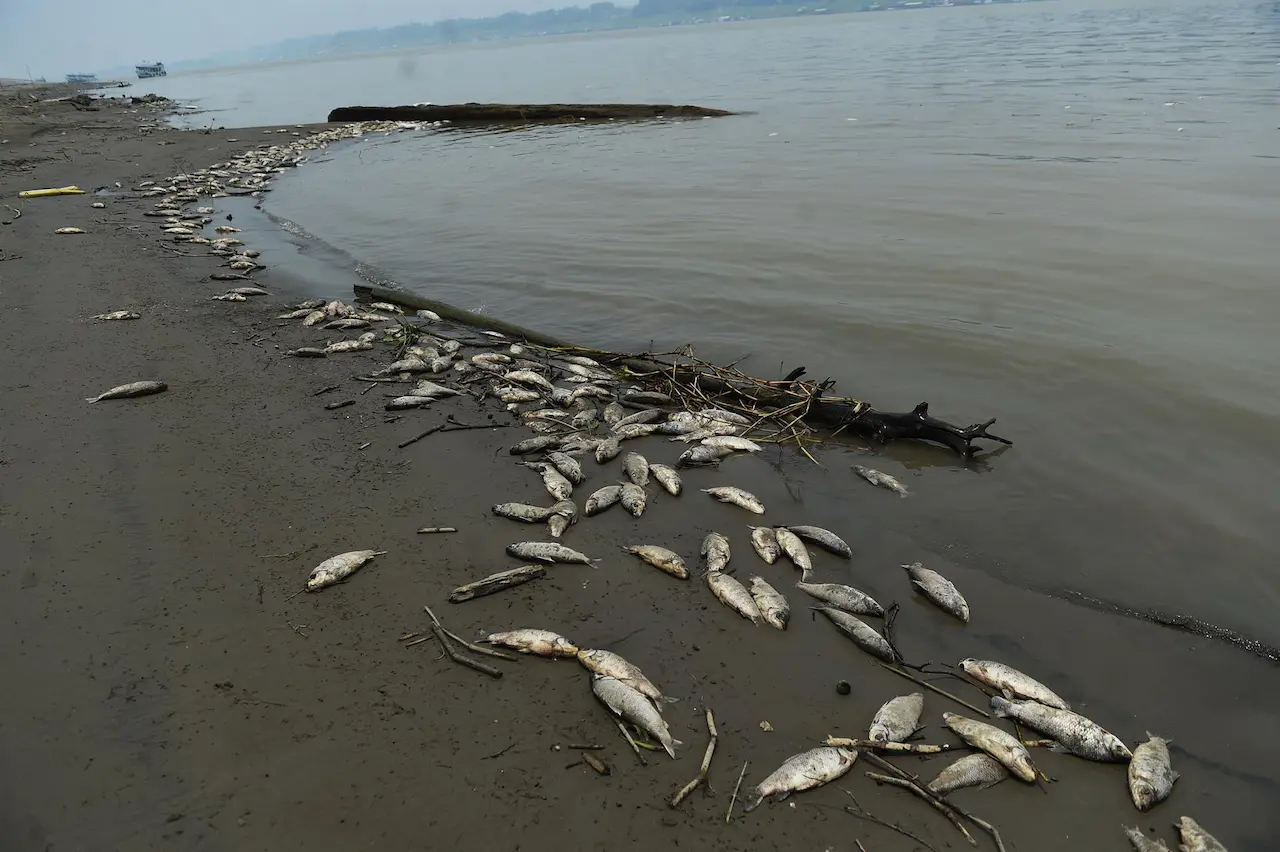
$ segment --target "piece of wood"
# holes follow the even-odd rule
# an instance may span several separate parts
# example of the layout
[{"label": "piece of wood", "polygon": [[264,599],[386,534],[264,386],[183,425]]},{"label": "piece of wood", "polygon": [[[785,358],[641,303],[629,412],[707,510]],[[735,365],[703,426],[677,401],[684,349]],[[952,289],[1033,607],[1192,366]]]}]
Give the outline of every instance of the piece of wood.
[{"label": "piece of wood", "polygon": [[706,722],[710,738],[697,776],[674,795],[668,803],[670,807],[675,808],[695,789],[700,785],[706,785],[710,764],[719,738],[712,711],[707,708],[706,713]]},{"label": "piece of wood", "polygon": [[438,105],[381,107],[375,106],[353,106],[336,108],[329,113],[328,122],[405,121],[432,122],[441,121],[453,124],[476,125],[553,123],[596,121],[636,120],[668,118],[721,117],[735,114],[725,110],[689,105],[643,104],[535,104],[466,103]]},{"label": "piece of wood", "polygon": [[738,778],[726,813],[725,822],[727,824],[731,821],[733,809],[736,803],[740,789],[749,761],[745,761]]},{"label": "piece of wood", "polygon": [[432,621],[434,627],[439,628],[445,635],[473,652],[509,661],[516,662],[517,658],[504,653],[468,642],[444,627],[429,607],[424,606],[424,610]]},{"label": "piece of wood", "polygon": [[614,720],[626,740],[633,750],[639,763],[643,766],[648,766],[644,758],[637,743],[628,730],[623,722],[619,720]]},{"label": "piece of wood", "polygon": [[896,667],[876,662],[883,668],[912,681],[921,686],[947,698],[986,718],[990,719],[990,714],[974,705],[963,700],[950,693],[943,690],[920,678],[914,676]]},{"label": "piece of wood", "polygon": [[457,528],[449,527],[425,527],[417,530],[417,534],[431,534],[454,533],[458,532]]},{"label": "piece of wood", "polygon": [[934,745],[893,742],[885,742],[865,739],[833,737],[829,734],[825,741],[825,745],[835,747],[865,749],[905,754],[938,754],[964,747],[947,744]]},{"label": "piece of wood", "polygon": [[582,760],[600,775],[607,776],[611,774],[609,766],[602,760],[589,751],[582,752]]},{"label": "piece of wood", "polygon": [[919,783],[919,779],[910,775],[903,770],[873,754],[864,754],[868,761],[890,772],[898,778],[907,781],[913,785],[917,794],[928,798],[941,805],[948,810],[970,821],[991,835],[999,852],[1007,852],[999,831],[990,823],[977,817],[949,800],[943,798]]},{"label": "piece of wood", "polygon": [[404,448],[430,435],[443,429],[445,424],[441,424],[430,428],[398,444],[398,448]]},{"label": "piece of wood", "polygon": [[329,403],[324,406],[325,410],[334,410],[353,405],[357,402],[351,398],[346,400]]},{"label": "piece of wood", "polygon": [[432,629],[440,643],[444,652],[453,662],[483,673],[496,679],[504,676],[501,671],[488,665],[461,655],[451,647],[441,627],[433,623]]},{"label": "piece of wood", "polygon": [[920,785],[905,779],[873,772],[865,772],[866,776],[879,783],[888,784],[906,789],[921,798],[945,816],[965,837],[973,847],[979,845],[959,820],[957,816],[940,800],[928,794]]},{"label": "piece of wood", "polygon": [[451,603],[460,603],[520,585],[546,575],[546,567],[539,565],[528,565],[522,567],[497,573],[475,582],[457,588],[448,596]]}]

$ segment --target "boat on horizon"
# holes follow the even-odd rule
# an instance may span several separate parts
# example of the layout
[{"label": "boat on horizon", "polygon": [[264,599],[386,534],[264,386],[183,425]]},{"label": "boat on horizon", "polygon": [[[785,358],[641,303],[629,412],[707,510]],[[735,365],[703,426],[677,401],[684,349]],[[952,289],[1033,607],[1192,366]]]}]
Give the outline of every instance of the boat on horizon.
[{"label": "boat on horizon", "polygon": [[67,73],[65,82],[79,84],[96,82],[96,74],[88,73]]},{"label": "boat on horizon", "polygon": [[162,62],[146,63],[136,65],[135,69],[139,79],[144,79],[158,77],[167,76],[167,72]]}]

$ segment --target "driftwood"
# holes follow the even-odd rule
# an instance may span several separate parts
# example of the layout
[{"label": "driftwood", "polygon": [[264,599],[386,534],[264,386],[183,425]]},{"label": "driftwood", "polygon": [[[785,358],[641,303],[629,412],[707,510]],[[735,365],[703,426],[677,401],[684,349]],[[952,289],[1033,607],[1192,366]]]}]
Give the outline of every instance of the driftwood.
[{"label": "driftwood", "polygon": [[788,423],[776,433],[784,434],[800,423],[863,435],[880,442],[905,439],[926,441],[944,445],[968,459],[982,449],[973,443],[984,439],[1011,446],[1011,441],[987,432],[995,418],[963,428],[932,417],[923,401],[910,412],[882,412],[860,400],[828,395],[831,382],[816,384],[799,380],[805,369],[798,368],[780,382],[757,379],[730,368],[719,368],[688,356],[665,360],[651,354],[629,355],[581,347],[511,323],[467,311],[409,292],[373,284],[355,284],[355,291],[374,300],[395,303],[414,310],[428,309],[451,321],[498,332],[510,338],[568,353],[586,355],[613,366],[625,368],[633,380],[642,381],[680,400],[690,397],[703,403],[713,403],[758,417],[760,424],[787,418]]},{"label": "driftwood", "polygon": [[710,764],[713,757],[718,739],[718,733],[712,712],[709,708],[706,712],[706,721],[710,738],[697,776],[677,792],[669,801],[669,806],[675,808],[695,789],[700,785],[709,786],[707,781]]},{"label": "driftwood", "polygon": [[547,573],[545,567],[538,565],[531,565],[497,573],[478,581],[457,588],[450,594],[449,601],[453,603],[459,603],[517,586],[541,577]]},{"label": "driftwood", "polygon": [[557,123],[592,121],[635,120],[666,118],[722,117],[735,114],[729,111],[690,105],[640,104],[496,104],[467,103],[463,104],[382,107],[376,106],[353,106],[336,108],[329,113],[328,122],[399,121],[441,121],[453,124],[484,125],[508,124]]},{"label": "driftwood", "polygon": [[824,742],[826,746],[861,749],[903,754],[937,754],[963,747],[946,744],[936,745],[878,741],[874,740],[836,737],[829,735]]},{"label": "driftwood", "polygon": [[[1007,852],[999,831],[993,825],[936,794],[925,786],[919,783],[918,779],[896,766],[873,754],[864,754],[865,759],[896,777],[875,777],[876,773],[866,773],[881,783],[891,783],[909,790],[924,799],[944,813],[956,824],[954,817],[958,816],[968,820],[992,836],[999,852]],[[957,825],[973,845],[978,845],[961,825]]]}]

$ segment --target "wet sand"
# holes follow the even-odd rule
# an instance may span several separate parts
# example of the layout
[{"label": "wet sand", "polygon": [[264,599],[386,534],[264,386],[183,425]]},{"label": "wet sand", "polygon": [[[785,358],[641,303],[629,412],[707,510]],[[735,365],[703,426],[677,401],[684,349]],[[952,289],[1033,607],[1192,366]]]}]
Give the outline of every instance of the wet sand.
[{"label": "wet sand", "polygon": [[[1056,781],[1044,792],[1013,782],[953,798],[1000,827],[1010,850],[1125,850],[1120,823],[1153,829],[1170,844],[1178,815],[1191,814],[1234,851],[1271,849],[1280,821],[1270,807],[1280,790],[1280,682],[1274,665],[1228,646],[1023,591],[965,566],[965,554],[922,550],[910,533],[946,507],[922,493],[903,501],[851,477],[852,446],[822,453],[825,469],[777,450],[687,474],[682,498],[655,493],[639,521],[615,509],[570,528],[564,542],[601,560],[596,567],[558,566],[524,587],[454,607],[444,602],[452,587],[518,563],[501,552],[506,542],[542,538],[540,531],[489,515],[499,499],[547,500],[538,479],[504,451],[525,428],[439,433],[399,451],[396,444],[451,414],[467,423],[510,421],[497,406],[459,399],[386,422],[381,393],[351,380],[388,361],[385,349],[312,361],[282,357],[285,350],[345,336],[272,319],[287,304],[309,296],[309,282],[278,268],[255,277],[274,295],[237,305],[208,300],[228,285],[205,280],[220,259],[180,256],[161,246],[148,201],[76,196],[17,202],[16,191],[49,185],[115,186],[214,162],[267,138],[258,130],[204,133],[73,130],[18,135],[8,118],[0,127],[0,194],[23,214],[0,229],[0,275],[1,324],[0,525],[5,554],[0,639],[6,647],[0,710],[0,846],[56,850],[442,848],[551,849],[820,849],[915,850],[917,844],[845,814],[847,788],[870,813],[906,825],[940,850],[968,848],[949,823],[901,791],[874,787],[860,764],[840,783],[723,823],[738,769],[750,760],[744,788],[829,734],[859,736],[882,701],[913,689],[807,613],[789,565],[760,563],[745,537],[756,517],[709,500],[698,488],[734,483],[761,496],[771,522],[829,526],[855,547],[852,563],[814,551],[816,575],[903,605],[895,634],[909,660],[953,662],[968,656],[996,658],[1034,674],[1130,744],[1148,730],[1172,738],[1180,780],[1170,801],[1142,815],[1128,801],[1123,768],[1037,751],[1037,764]],[[679,701],[665,712],[683,746],[678,762],[654,755],[640,768],[574,662],[521,659],[497,682],[442,660],[433,642],[405,649],[396,638],[425,628],[424,603],[461,635],[522,626],[555,628],[580,644],[622,652]],[[739,577],[760,574],[789,596],[795,614],[786,634],[750,625],[715,601],[699,578],[682,584],[619,552],[620,543],[663,543],[693,561],[702,535],[713,528],[730,536]],[[968,597],[974,620],[965,628],[913,596],[898,565],[919,559],[952,579]],[[345,585],[291,598],[312,566],[336,552],[368,547],[390,551]],[[695,775],[705,742],[701,708],[714,709],[721,734],[710,783],[674,812],[664,799]],[[83,398],[140,378],[169,382],[164,395],[88,406]],[[599,778],[563,746],[597,741],[614,774]],[[940,728],[940,712],[961,709],[930,693],[925,700],[925,741],[953,741]],[[673,462],[677,447],[657,437],[629,443],[655,461]],[[588,464],[582,495],[621,476],[620,467]],[[136,322],[93,323],[89,315],[129,307],[144,315]],[[929,778],[949,760],[895,760]],[[457,535],[415,536],[418,526],[456,525]],[[950,680],[941,685],[979,703],[979,691]],[[322,405],[346,397],[357,405],[330,412]],[[84,227],[85,236],[54,236],[61,226]],[[854,684],[849,697],[834,692],[839,678]],[[3,166],[23,156],[26,172]]]}]

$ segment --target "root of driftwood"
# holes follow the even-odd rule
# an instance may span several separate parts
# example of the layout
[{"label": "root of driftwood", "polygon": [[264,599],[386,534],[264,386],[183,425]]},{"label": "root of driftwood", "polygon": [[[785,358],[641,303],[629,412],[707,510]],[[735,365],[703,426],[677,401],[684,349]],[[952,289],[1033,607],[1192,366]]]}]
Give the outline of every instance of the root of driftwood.
[{"label": "root of driftwood", "polygon": [[712,711],[709,708],[706,712],[706,721],[710,738],[697,776],[672,796],[669,802],[669,807],[676,808],[695,789],[700,785],[709,786],[707,780],[710,764],[719,738]]},{"label": "root of driftwood", "polygon": [[910,680],[921,686],[947,698],[986,718],[991,718],[989,713],[920,678],[914,676],[896,667],[880,663],[876,663],[883,668]]},{"label": "root of driftwood", "polygon": [[453,662],[483,673],[496,679],[502,677],[503,673],[496,668],[464,656],[460,654],[450,646],[448,639],[443,630],[438,624],[433,624],[432,629],[440,643],[443,651]]},{"label": "root of driftwood", "polygon": [[450,603],[459,603],[517,586],[545,576],[547,570],[542,565],[529,565],[494,574],[483,579],[457,588],[449,595]]},{"label": "root of driftwood", "polygon": [[737,781],[726,813],[725,822],[727,824],[731,821],[733,809],[736,803],[740,789],[749,761],[745,761]]},{"label": "root of driftwood", "polygon": [[[451,639],[469,650],[480,654],[514,662],[516,658],[504,653],[468,642],[445,628],[429,607],[424,606],[424,610],[432,621],[432,628],[444,647],[445,651],[453,661],[474,668],[480,664],[470,665],[476,662],[456,654],[444,639]],[[487,666],[477,669],[493,676],[500,677],[502,672]]]},{"label": "root of driftwood", "polygon": [[878,783],[888,784],[908,790],[921,798],[945,816],[965,837],[971,846],[978,846],[977,842],[954,814],[938,799],[929,795],[922,786],[908,780],[873,772],[866,772],[865,775]]},{"label": "root of driftwood", "polygon": [[864,810],[849,791],[844,791],[854,802],[856,807],[844,807],[845,811],[854,817],[868,821],[894,831],[933,852],[939,851],[926,841],[901,826],[879,818]]},{"label": "root of driftwood", "polygon": [[[968,820],[983,830],[990,834],[999,852],[1006,852],[1001,835],[993,825],[934,793],[926,787],[920,784],[918,780],[901,769],[873,754],[864,754],[868,761],[893,774],[894,778],[876,778],[876,780],[910,789],[916,794],[927,799],[951,818],[955,815]],[[958,826],[973,845],[977,845],[962,826]]]},{"label": "root of driftwood", "polygon": [[925,754],[929,755],[942,753],[954,750],[959,747],[948,744],[935,745],[877,741],[873,740],[850,738],[841,738],[828,735],[824,744],[828,746],[871,750],[905,754]]}]

